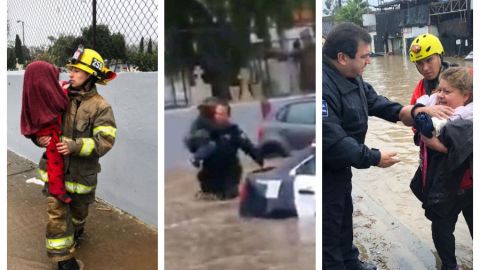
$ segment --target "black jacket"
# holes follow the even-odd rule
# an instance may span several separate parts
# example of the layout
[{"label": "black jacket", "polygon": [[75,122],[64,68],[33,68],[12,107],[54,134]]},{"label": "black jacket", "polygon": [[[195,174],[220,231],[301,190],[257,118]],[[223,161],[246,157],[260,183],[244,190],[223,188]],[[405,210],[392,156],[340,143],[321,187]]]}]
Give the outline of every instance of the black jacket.
[{"label": "black jacket", "polygon": [[240,149],[244,151],[248,155],[259,164],[263,164],[263,159],[260,153],[259,149],[257,149],[242,130],[235,124],[230,124],[223,127],[218,127],[211,132],[211,139],[215,142],[216,146],[215,150],[204,162],[203,166],[206,168],[212,168],[220,170],[232,166],[239,166],[238,151]]},{"label": "black jacket", "polygon": [[213,121],[207,118],[202,116],[198,116],[192,123],[188,132],[184,139],[184,143],[187,148],[191,153],[195,153],[200,146],[206,144],[209,140],[211,136],[212,132],[218,128]]},{"label": "black jacket", "polygon": [[437,152],[428,148],[428,162],[425,189],[422,188],[422,168],[419,167],[410,185],[413,192],[422,202],[422,207],[428,211],[434,211],[437,215],[444,216],[448,214],[455,205],[455,201],[459,190],[460,183],[467,168],[472,168],[473,152],[473,122],[469,120],[458,120],[447,123],[438,139],[449,149],[447,154]]},{"label": "black jacket", "polygon": [[393,122],[398,121],[402,105],[391,101],[384,97],[377,94],[374,89],[359,76],[354,79],[348,79],[342,76],[325,55],[322,67],[323,80],[322,87],[322,113],[323,157],[324,181],[335,180],[335,178],[351,178],[351,166],[358,168],[367,168],[373,165],[377,165],[380,160],[380,151],[368,148],[364,143],[368,127],[368,116],[375,116]]}]

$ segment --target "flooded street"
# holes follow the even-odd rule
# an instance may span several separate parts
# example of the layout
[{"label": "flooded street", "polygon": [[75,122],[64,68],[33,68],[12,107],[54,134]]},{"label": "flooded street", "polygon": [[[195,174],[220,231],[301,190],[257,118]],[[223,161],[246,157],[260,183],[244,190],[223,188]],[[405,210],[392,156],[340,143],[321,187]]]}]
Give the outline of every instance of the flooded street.
[{"label": "flooded street", "polygon": [[[279,220],[245,219],[238,217],[238,200],[224,202],[218,201],[200,201],[194,198],[198,188],[194,169],[189,167],[182,167],[167,171],[165,177],[165,270],[241,270],[245,269],[260,270],[311,270],[315,269],[315,223],[314,219],[298,221],[297,219]],[[243,172],[255,169],[256,165],[247,162]]]},{"label": "flooded street", "polygon": [[[366,144],[370,147],[397,152],[401,162],[387,169],[374,167],[368,170],[355,170],[353,179],[355,204],[354,223],[357,242],[363,249],[365,256],[379,263],[382,269],[423,269],[418,267],[410,268],[417,263],[428,269],[439,269],[439,261],[435,259],[435,249],[431,238],[430,221],[425,218],[421,204],[410,190],[409,183],[418,165],[418,148],[413,144],[412,131],[400,124],[394,124],[375,118],[370,118]],[[363,78],[371,84],[378,93],[403,104],[408,104],[413,90],[421,76],[416,70],[414,65],[405,58],[398,56],[372,58],[372,64],[367,67]],[[464,269],[472,269],[472,241],[464,218],[461,214],[455,230],[457,260]],[[457,63],[461,66],[472,66],[472,62],[465,62],[460,59],[446,58],[447,61]],[[385,234],[374,230],[385,230],[392,239],[387,239],[383,237],[370,237]],[[369,204],[362,204],[365,200]]]}]

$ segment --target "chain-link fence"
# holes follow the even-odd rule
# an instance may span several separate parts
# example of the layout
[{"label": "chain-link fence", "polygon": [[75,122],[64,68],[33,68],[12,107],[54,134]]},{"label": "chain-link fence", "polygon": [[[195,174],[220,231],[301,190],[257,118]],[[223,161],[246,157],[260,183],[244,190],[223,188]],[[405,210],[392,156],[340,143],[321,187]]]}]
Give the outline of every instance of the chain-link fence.
[{"label": "chain-link fence", "polygon": [[[107,0],[8,0],[7,9],[7,39],[9,48],[16,46],[16,39],[21,41],[21,45],[28,49],[28,57],[32,58],[41,51],[46,51],[56,45],[75,47],[80,41],[99,51],[103,55],[107,47],[125,47],[125,51],[157,51],[158,37],[158,14],[157,1],[153,0],[133,1]],[[125,53],[121,57],[113,55],[109,58],[127,58]],[[72,51],[76,48],[68,48]]]},{"label": "chain-link fence", "polygon": [[[240,34],[234,29],[201,28],[166,31],[165,42],[166,58],[165,99],[164,108],[173,108],[197,104],[205,97],[215,95],[235,101],[278,96],[285,96],[298,93],[315,91],[315,34],[313,25],[295,27],[284,31],[280,34],[274,29],[270,29],[270,40],[259,39],[252,33],[244,46],[239,46],[235,39]],[[178,72],[168,73],[171,68]],[[242,58],[240,68],[238,57]],[[168,57],[169,52],[175,57]],[[223,83],[223,89],[219,89]]]}]

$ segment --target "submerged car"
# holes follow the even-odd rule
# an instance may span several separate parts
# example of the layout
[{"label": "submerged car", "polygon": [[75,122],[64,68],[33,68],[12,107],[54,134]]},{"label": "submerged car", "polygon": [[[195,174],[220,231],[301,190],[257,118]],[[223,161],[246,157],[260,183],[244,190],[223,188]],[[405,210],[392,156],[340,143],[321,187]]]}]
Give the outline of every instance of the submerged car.
[{"label": "submerged car", "polygon": [[269,167],[249,173],[241,186],[240,193],[240,215],[244,217],[282,218],[311,216],[315,216],[315,193],[319,188],[320,181],[316,178],[315,151],[315,147],[310,146],[302,150],[293,152],[291,157],[287,158],[276,167]]},{"label": "submerged car", "polygon": [[261,102],[261,108],[263,119],[257,130],[258,144],[264,157],[284,157],[289,156],[292,151],[303,149],[312,143],[315,137],[315,115],[316,111],[315,94],[298,96],[277,100],[269,100]]}]

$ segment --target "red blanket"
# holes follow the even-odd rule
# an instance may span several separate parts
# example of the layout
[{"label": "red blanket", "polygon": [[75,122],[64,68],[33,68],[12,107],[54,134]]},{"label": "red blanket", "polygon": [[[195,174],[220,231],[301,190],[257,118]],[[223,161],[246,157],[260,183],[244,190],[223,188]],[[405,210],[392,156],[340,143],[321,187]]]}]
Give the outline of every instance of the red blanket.
[{"label": "red blanket", "polygon": [[54,65],[41,61],[38,61],[30,63],[25,71],[24,80],[21,119],[21,133],[27,137],[36,136],[36,137],[47,136],[51,137],[46,153],[47,161],[48,188],[49,193],[65,203],[71,202],[71,198],[67,195],[64,182],[64,167],[62,155],[58,152],[56,144],[60,142],[61,129],[60,124],[62,114],[66,109],[68,102],[68,98],[65,92],[60,85],[59,80],[59,71]]},{"label": "red blanket", "polygon": [[63,159],[62,155],[58,152],[56,144],[60,142],[60,138],[61,130],[59,125],[53,125],[47,128],[38,131],[35,135],[38,137],[43,136],[48,136],[52,137],[46,149],[47,163],[48,187],[48,190],[50,194],[54,196],[58,199],[66,203],[71,203],[71,198],[67,195],[64,182],[64,166]]},{"label": "red blanket", "polygon": [[58,119],[66,109],[68,103],[68,99],[59,83],[59,70],[52,64],[42,61],[35,61],[28,65],[24,75],[22,106],[21,117],[21,134],[25,136],[30,137],[38,131],[51,125],[57,123]]}]

